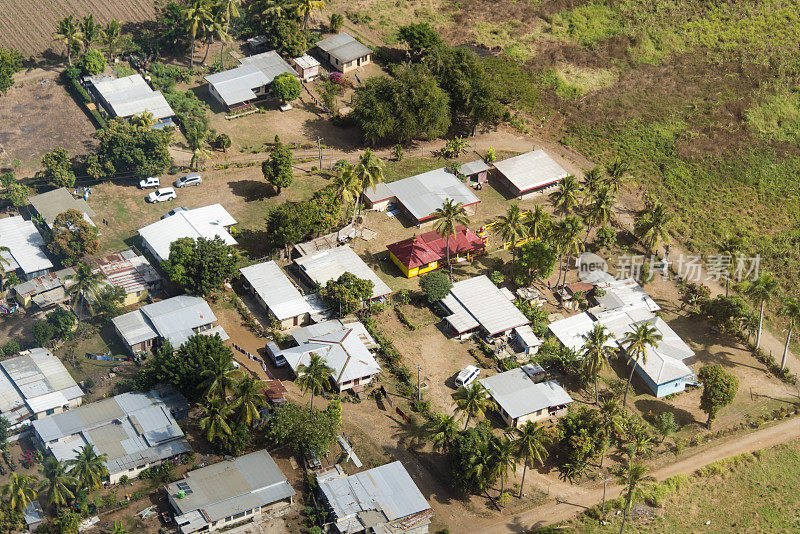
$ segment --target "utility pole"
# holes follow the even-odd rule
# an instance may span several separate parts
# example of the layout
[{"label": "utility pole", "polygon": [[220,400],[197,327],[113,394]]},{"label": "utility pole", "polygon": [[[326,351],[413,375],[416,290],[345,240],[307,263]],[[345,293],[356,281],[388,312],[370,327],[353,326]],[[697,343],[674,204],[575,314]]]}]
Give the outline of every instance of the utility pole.
[{"label": "utility pole", "polygon": [[607,481],[611,479],[604,472],[603,486],[602,511],[601,515],[600,524],[602,524],[605,519],[605,511],[606,495],[606,491]]},{"label": "utility pole", "polygon": [[322,154],[321,141],[324,140],[320,137],[318,137],[317,142],[318,146],[319,158],[319,167],[320,173],[322,170]]},{"label": "utility pole", "polygon": [[422,401],[421,400],[421,378],[420,380],[421,366],[417,364],[418,378],[418,402]]}]

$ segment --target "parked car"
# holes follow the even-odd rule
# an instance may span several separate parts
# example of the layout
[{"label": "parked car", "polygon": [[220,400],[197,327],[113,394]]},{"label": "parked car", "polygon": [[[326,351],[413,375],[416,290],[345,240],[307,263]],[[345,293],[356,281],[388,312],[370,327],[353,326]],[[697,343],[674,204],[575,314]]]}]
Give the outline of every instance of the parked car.
[{"label": "parked car", "polygon": [[271,341],[267,343],[267,353],[269,357],[271,362],[277,367],[282,367],[288,363],[278,347],[274,342]]},{"label": "parked car", "polygon": [[177,196],[175,190],[171,187],[159,189],[150,193],[147,198],[147,201],[152,203],[168,201],[174,200]]},{"label": "parked car", "polygon": [[182,211],[188,211],[188,208],[184,207],[177,207],[171,210],[161,217],[161,219],[164,219],[171,216],[176,214]]},{"label": "parked car", "polygon": [[455,379],[455,384],[457,388],[469,386],[480,374],[480,369],[473,365],[469,365],[459,372]]},{"label": "parked car", "polygon": [[198,173],[193,173],[184,176],[178,179],[174,183],[174,187],[182,188],[188,186],[194,186],[199,185],[202,181],[202,176]]},{"label": "parked car", "polygon": [[152,176],[141,180],[140,179],[139,186],[140,189],[153,188],[160,188],[160,177]]}]

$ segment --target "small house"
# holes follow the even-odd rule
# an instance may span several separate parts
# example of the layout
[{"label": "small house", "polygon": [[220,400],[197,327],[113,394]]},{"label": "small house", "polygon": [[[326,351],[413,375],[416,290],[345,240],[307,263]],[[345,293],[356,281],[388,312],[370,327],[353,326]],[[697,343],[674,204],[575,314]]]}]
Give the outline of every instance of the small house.
[{"label": "small house", "polygon": [[44,240],[32,221],[27,221],[19,216],[0,218],[0,257],[3,261],[3,268],[6,273],[17,272],[22,279],[31,280],[44,275],[52,269],[53,265],[44,252]]},{"label": "small house", "polygon": [[313,81],[319,74],[320,64],[315,58],[307,54],[293,59],[292,61],[295,69],[301,80],[305,82]]},{"label": "small house", "polygon": [[445,319],[451,333],[458,338],[468,337],[475,332],[479,332],[488,338],[501,337],[512,334],[513,330],[531,323],[512,301],[513,296],[499,289],[485,274],[454,283],[449,294],[439,302],[446,314]]},{"label": "small house", "polygon": [[524,354],[527,356],[531,356],[536,354],[543,343],[535,334],[529,324],[519,327],[515,328],[513,332],[515,339],[522,349]]},{"label": "small house", "polygon": [[38,500],[32,500],[24,510],[23,515],[26,525],[27,531],[33,533],[44,523],[45,519],[43,510]]},{"label": "small house", "polygon": [[391,294],[392,290],[352,249],[349,245],[343,245],[331,249],[297,258],[295,262],[301,275],[309,285],[324,287],[331,280],[337,280],[343,273],[348,272],[361,279],[373,281],[373,292],[370,300],[380,299]]},{"label": "small house", "polygon": [[494,163],[496,177],[499,182],[511,195],[521,198],[525,195],[541,191],[555,186],[564,178],[570,174],[543,150],[539,149],[503,160]]},{"label": "small house", "polygon": [[276,77],[285,73],[296,75],[295,71],[276,51],[269,51],[239,59],[240,65],[232,69],[205,76],[210,94],[229,111],[241,111],[251,106],[255,101],[268,96],[271,84]]},{"label": "small house", "polygon": [[121,118],[127,120],[135,116],[139,116],[146,112],[150,114],[155,123],[152,127],[157,129],[175,125],[173,121],[175,114],[163,94],[159,91],[154,91],[141,75],[135,74],[120,78],[101,74],[87,78],[86,83],[88,90],[105,114],[111,118]]},{"label": "small house", "polygon": [[485,387],[497,405],[499,414],[508,426],[517,428],[528,422],[536,422],[565,415],[567,411],[566,406],[574,401],[565,390],[554,380],[543,382],[538,381],[540,376],[539,369],[531,365],[523,366],[479,380],[481,384]]},{"label": "small house", "polygon": [[[130,249],[117,253],[111,254],[92,260],[93,272],[101,274],[105,277],[103,284],[113,286],[121,289],[124,295],[122,302],[123,307],[131,306],[147,299],[152,293],[160,288],[163,283],[163,279],[145,257],[137,254]],[[86,296],[91,303],[95,297],[89,292]]]},{"label": "small house", "polygon": [[69,301],[71,297],[69,290],[75,283],[73,278],[76,274],[75,268],[69,267],[58,271],[51,272],[21,283],[12,287],[12,292],[19,305],[28,310],[34,304],[40,309],[45,310]]},{"label": "small house", "polygon": [[30,197],[28,201],[34,209],[42,218],[50,229],[53,229],[56,217],[60,214],[70,210],[75,210],[82,214],[84,219],[91,225],[95,226],[90,217],[96,217],[95,213],[83,198],[76,198],[65,188],[63,187]]},{"label": "small house", "polygon": [[343,73],[349,72],[359,67],[370,63],[373,51],[369,48],[348,34],[344,32],[328,37],[316,43],[316,46],[319,50],[323,58],[333,67]]},{"label": "small house", "polygon": [[479,186],[484,183],[488,182],[488,176],[491,169],[491,166],[481,159],[480,159],[463,164],[460,169],[460,173],[466,177],[468,183],[473,183]]},{"label": "small house", "polygon": [[155,222],[139,229],[138,232],[147,251],[151,253],[159,263],[169,258],[171,243],[181,238],[190,238],[194,239],[203,238],[211,240],[218,236],[226,245],[236,245],[237,241],[230,233],[231,229],[237,222],[221,204],[214,204],[199,208],[186,210],[175,211]]},{"label": "small house", "polygon": [[[423,234],[388,245],[389,254],[392,261],[403,273],[408,278],[426,273],[441,267],[447,267],[448,249],[448,239],[442,236],[435,231],[431,231]],[[449,258],[452,263],[471,261],[474,257],[485,254],[486,245],[483,239],[470,229],[464,226],[459,226],[454,234],[449,237]]]}]

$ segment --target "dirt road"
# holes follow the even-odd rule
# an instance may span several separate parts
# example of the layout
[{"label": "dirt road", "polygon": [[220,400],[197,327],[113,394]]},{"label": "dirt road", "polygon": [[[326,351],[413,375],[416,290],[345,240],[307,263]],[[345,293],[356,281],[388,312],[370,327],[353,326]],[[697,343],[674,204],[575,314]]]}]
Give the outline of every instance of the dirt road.
[{"label": "dirt road", "polygon": [[[774,425],[714,446],[653,471],[651,475],[661,481],[681,473],[690,474],[702,467],[717,460],[770,447],[796,439],[800,439],[800,419],[793,418]],[[558,500],[549,502],[519,515],[482,525],[475,531],[482,534],[521,533],[540,527],[568,520],[602,500],[602,487],[597,487],[579,495],[572,496],[565,502]],[[610,500],[620,495],[623,486],[615,484],[608,486],[606,498]]]}]

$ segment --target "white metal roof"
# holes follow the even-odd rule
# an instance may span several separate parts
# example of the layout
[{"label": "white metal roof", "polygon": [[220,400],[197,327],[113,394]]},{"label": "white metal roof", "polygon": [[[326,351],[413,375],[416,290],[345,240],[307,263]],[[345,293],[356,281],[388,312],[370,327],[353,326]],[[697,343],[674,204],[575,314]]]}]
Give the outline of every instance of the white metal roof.
[{"label": "white metal roof", "polygon": [[347,33],[343,32],[324,39],[316,43],[317,47],[334,57],[338,59],[340,63],[346,63],[365,56],[371,54],[372,50],[358,41]]},{"label": "white metal roof", "polygon": [[[636,280],[629,278],[628,279],[616,280],[597,284],[597,288],[603,290],[605,293],[596,297],[599,307],[598,313],[605,311],[614,311],[640,308],[653,312],[660,310],[660,306],[649,296]],[[596,310],[592,310],[594,314]]]},{"label": "white metal roof", "polygon": [[9,252],[0,253],[8,263],[3,266],[8,273],[19,268],[26,274],[50,269],[54,266],[43,251],[44,242],[33,222],[25,220],[19,216],[0,218],[0,246],[9,248]]},{"label": "white metal roof", "polygon": [[293,59],[296,65],[303,69],[307,69],[315,67],[320,66],[320,63],[315,58],[307,54]]},{"label": "white metal roof", "polygon": [[318,299],[310,299],[302,294],[274,261],[270,261],[239,269],[243,276],[252,287],[273,314],[281,321],[307,313],[311,314],[322,313],[325,309],[319,310]]},{"label": "white metal roof", "polygon": [[306,275],[320,286],[324,286],[330,280],[337,280],[344,272],[349,272],[361,279],[371,280],[374,284],[372,298],[380,297],[391,293],[392,291],[386,283],[382,281],[352,249],[349,245],[343,245],[311,255],[304,256],[294,261]]},{"label": "white metal roof", "polygon": [[4,406],[0,406],[0,412],[13,411],[22,401],[27,405],[32,415],[63,406],[72,400],[84,396],[83,392],[64,366],[62,362],[49,351],[40,347],[21,352],[19,356],[0,362],[4,379],[0,381],[0,387],[4,390],[0,395]]},{"label": "white metal roof", "polygon": [[[473,191],[446,168],[441,168],[386,184],[387,188],[392,192],[394,197],[404,206],[417,221],[424,220],[432,217],[437,209],[441,208],[446,200],[450,199],[465,206],[471,205],[479,202]],[[369,193],[373,198],[380,200],[386,193],[380,193],[383,189],[379,187],[377,190]]]},{"label": "white metal roof", "polygon": [[[580,354],[583,348],[584,344],[583,336],[589,333],[592,329],[594,325],[594,321],[588,313],[584,312],[548,324],[548,328],[564,346],[573,350]],[[609,346],[613,346],[612,342]]]},{"label": "white metal roof", "polygon": [[138,232],[158,261],[163,261],[169,257],[171,243],[181,238],[188,237],[196,239],[202,237],[208,239],[219,237],[228,245],[236,245],[237,241],[233,238],[226,228],[233,225],[237,222],[220,203],[199,208],[178,212],[168,217],[159,220],[138,230]]},{"label": "white metal roof", "polygon": [[285,60],[273,50],[240,59],[241,65],[232,69],[206,76],[205,80],[214,87],[227,106],[231,106],[257,98],[254,90],[272,83],[273,79],[282,73],[297,74]]},{"label": "white metal roof", "polygon": [[481,172],[487,171],[491,168],[483,159],[479,159],[474,161],[466,163],[461,166],[460,172],[465,175],[469,176]]},{"label": "white metal roof", "polygon": [[143,306],[137,310],[113,318],[112,323],[128,345],[132,346],[143,341],[159,337],[169,340],[176,349],[183,344],[195,333],[195,329],[216,322],[216,317],[204,299],[189,295],[180,295],[168,299]]},{"label": "white metal roof", "polygon": [[498,405],[507,412],[513,420],[547,408],[559,406],[573,402],[573,400],[563,388],[555,381],[535,383],[523,368],[516,368],[509,371],[478,380],[489,392]]},{"label": "white metal roof", "polygon": [[452,313],[445,319],[460,333],[466,331],[461,328],[478,323],[490,336],[525,325],[530,322],[520,310],[485,275],[482,275],[454,283],[449,296],[441,301]]},{"label": "white metal roof", "polygon": [[543,150],[539,149],[494,163],[495,168],[520,192],[536,189],[558,181],[570,174],[556,162]]},{"label": "white metal roof", "polygon": [[541,346],[543,342],[536,336],[529,325],[524,326],[515,328],[516,333],[526,347],[536,347]]},{"label": "white metal roof", "polygon": [[113,78],[109,77],[93,83],[95,88],[112,109],[114,115],[122,118],[140,114],[146,111],[152,114],[155,121],[176,115],[160,91],[154,91],[138,73],[124,78]]}]

